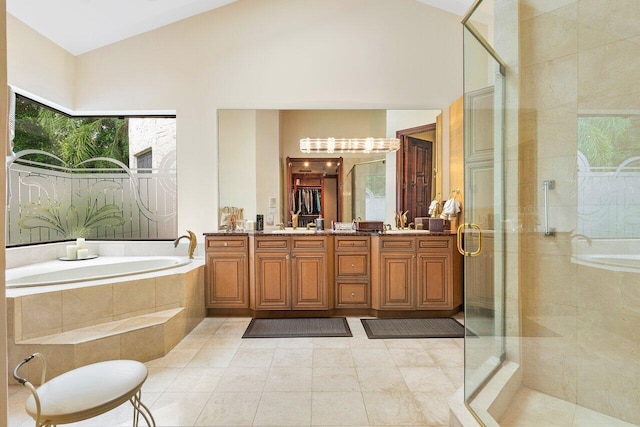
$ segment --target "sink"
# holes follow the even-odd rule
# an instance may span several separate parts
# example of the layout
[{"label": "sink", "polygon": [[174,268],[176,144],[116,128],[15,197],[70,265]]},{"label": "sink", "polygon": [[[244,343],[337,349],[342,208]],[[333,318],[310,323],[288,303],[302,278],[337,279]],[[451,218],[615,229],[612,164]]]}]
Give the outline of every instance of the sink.
[{"label": "sink", "polygon": [[429,234],[429,230],[425,230],[405,229],[401,230],[397,229],[395,230],[388,230],[384,231],[383,235],[386,234],[386,235],[393,234]]},{"label": "sink", "polygon": [[313,229],[299,228],[295,229],[291,228],[286,228],[283,230],[273,230],[272,233],[275,234],[315,234],[317,230]]}]

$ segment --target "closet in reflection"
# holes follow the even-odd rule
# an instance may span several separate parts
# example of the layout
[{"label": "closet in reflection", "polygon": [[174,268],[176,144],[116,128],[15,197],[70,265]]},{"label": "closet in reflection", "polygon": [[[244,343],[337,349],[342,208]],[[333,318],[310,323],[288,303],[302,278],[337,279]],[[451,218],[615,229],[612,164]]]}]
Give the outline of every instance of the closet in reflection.
[{"label": "closet in reflection", "polygon": [[286,214],[287,220],[287,226],[292,226],[295,220],[293,215],[297,215],[297,227],[304,227],[308,224],[313,223],[320,217],[325,218],[325,224],[331,224],[331,221],[342,221],[342,215],[342,179],[341,175],[342,157],[336,158],[293,158],[287,157],[287,178],[287,210]]}]

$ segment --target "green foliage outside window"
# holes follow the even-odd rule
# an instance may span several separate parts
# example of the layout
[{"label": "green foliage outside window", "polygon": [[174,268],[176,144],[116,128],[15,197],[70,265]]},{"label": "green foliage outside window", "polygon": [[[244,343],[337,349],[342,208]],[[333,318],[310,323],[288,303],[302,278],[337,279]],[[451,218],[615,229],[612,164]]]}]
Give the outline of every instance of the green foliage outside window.
[{"label": "green foliage outside window", "polygon": [[[22,96],[16,96],[16,102],[14,152],[30,149],[34,149],[46,151],[62,159],[66,166],[73,167],[86,160],[97,157],[106,157],[118,160],[127,165],[129,160],[128,119],[115,117],[70,117],[57,111],[53,110]],[[110,162],[92,162],[90,168],[114,168],[114,164]],[[29,159],[50,164],[51,158],[46,156],[32,155]]]},{"label": "green foliage outside window", "polygon": [[616,167],[629,158],[640,156],[640,118],[632,117],[580,117],[578,121],[578,150],[584,154],[588,160],[591,167]]}]

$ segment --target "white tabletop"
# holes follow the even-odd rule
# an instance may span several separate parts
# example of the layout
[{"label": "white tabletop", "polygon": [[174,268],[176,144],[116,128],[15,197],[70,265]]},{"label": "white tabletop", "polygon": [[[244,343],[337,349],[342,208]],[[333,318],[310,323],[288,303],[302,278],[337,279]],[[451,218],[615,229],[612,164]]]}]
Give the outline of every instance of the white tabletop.
[{"label": "white tabletop", "polygon": [[[147,377],[147,367],[142,363],[131,360],[114,360],[87,365],[67,372],[46,382],[37,389],[41,404],[41,420],[55,420],[59,423],[73,422],[93,417],[112,409],[124,403],[139,390]],[[34,397],[30,395],[25,404],[26,410],[32,417],[36,417],[36,407]]]}]

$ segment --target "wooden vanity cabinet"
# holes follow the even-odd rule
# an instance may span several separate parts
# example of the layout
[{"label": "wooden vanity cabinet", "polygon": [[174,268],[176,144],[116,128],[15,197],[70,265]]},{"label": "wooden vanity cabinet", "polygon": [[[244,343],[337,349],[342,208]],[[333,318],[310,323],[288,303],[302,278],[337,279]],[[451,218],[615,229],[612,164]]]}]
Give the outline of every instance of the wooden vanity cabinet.
[{"label": "wooden vanity cabinet", "polygon": [[330,269],[327,264],[328,254],[328,238],[323,236],[285,237],[279,236],[261,236],[255,238],[252,268],[252,295],[250,308],[257,310],[329,310],[329,287],[328,273]]},{"label": "wooden vanity cabinet", "polygon": [[206,263],[205,268],[205,304],[207,308],[249,308],[249,291],[248,268],[248,236],[206,236],[205,243]]},{"label": "wooden vanity cabinet", "polygon": [[336,308],[370,308],[370,236],[335,236],[334,241],[335,254],[334,259],[335,273],[335,304]]},{"label": "wooden vanity cabinet", "polygon": [[382,236],[372,238],[372,253],[379,252],[379,259],[373,263],[372,294],[372,308],[382,310],[418,310],[451,311],[462,305],[462,257],[455,247],[455,236],[443,235],[426,237],[406,236]]}]

